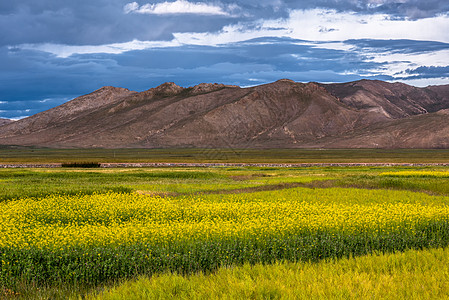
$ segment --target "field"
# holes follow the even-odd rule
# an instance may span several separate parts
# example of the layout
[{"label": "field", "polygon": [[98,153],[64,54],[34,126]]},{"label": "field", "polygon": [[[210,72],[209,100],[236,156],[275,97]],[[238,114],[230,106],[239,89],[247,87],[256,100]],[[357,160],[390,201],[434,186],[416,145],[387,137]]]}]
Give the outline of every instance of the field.
[{"label": "field", "polygon": [[199,149],[195,148],[187,149],[58,149],[0,146],[0,163],[45,163],[76,162],[93,161],[102,163],[137,162],[160,162],[183,163],[225,162],[232,163],[352,163],[449,163],[449,149],[443,149],[258,149]]},{"label": "field", "polygon": [[449,168],[441,166],[403,167],[336,167],[276,168],[242,167],[200,167],[87,169],[73,168],[0,169],[0,259],[0,297],[15,299],[86,299],[204,298],[268,298],[367,298],[445,298],[449,297],[449,286],[445,279],[449,274]]}]

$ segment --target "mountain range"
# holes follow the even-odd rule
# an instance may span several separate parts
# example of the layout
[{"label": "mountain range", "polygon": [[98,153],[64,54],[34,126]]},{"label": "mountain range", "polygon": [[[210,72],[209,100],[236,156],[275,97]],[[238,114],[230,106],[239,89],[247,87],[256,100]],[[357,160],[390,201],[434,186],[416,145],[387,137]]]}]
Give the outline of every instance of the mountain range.
[{"label": "mountain range", "polygon": [[327,84],[313,83],[299,83],[285,78],[272,83],[244,88],[228,85],[203,83],[186,89],[173,83],[166,83],[142,92],[137,92],[115,87],[104,87],[87,95],[81,96],[54,108],[17,121],[0,120],[0,145],[12,145],[66,148],[185,148],[189,147],[206,148],[425,148],[449,148],[449,85],[433,86],[420,88],[400,83],[391,83],[375,80],[363,80],[346,83]]}]

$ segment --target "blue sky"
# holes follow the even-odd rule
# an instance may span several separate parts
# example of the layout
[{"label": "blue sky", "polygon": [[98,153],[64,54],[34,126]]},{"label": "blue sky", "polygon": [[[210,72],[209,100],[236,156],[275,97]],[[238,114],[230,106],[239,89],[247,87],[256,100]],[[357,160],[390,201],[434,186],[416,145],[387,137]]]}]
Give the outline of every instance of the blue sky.
[{"label": "blue sky", "polygon": [[250,86],[274,81],[281,78],[288,78],[296,81],[345,82],[364,78],[403,82],[418,86],[449,84],[449,0],[321,0],[316,1],[264,0],[222,0],[218,1],[184,0],[141,1],[119,0],[17,0],[0,2],[0,118],[22,118],[61,104],[80,95],[89,93],[105,85],[111,85],[141,91],[170,80],[185,87],[204,82],[212,82]]}]

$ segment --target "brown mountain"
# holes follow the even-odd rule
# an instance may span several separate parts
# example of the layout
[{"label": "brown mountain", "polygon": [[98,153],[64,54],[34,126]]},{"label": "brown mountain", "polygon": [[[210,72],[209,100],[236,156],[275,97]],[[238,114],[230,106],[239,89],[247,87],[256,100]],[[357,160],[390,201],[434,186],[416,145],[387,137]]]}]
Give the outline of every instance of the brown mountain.
[{"label": "brown mountain", "polygon": [[419,88],[400,83],[391,83],[375,80],[363,80],[354,82],[338,84],[333,84],[321,85],[339,100],[349,106],[359,109],[365,109],[382,112],[389,118],[398,119],[414,115],[436,112],[442,109],[449,108],[449,85],[439,86],[430,86],[426,88]]},{"label": "brown mountain", "polygon": [[0,126],[2,126],[8,124],[15,121],[8,119],[0,118]]},{"label": "brown mountain", "polygon": [[131,147],[159,148],[176,147],[188,147],[289,148],[293,147],[360,148],[449,148],[449,85],[418,88],[398,83],[365,80],[341,84],[298,83],[284,79],[273,83],[247,88],[217,84],[202,84],[188,88],[182,88],[173,83],[165,83],[158,87],[139,93],[120,88],[105,87],[90,94],[79,97],[60,106],[1,127],[0,132],[0,145],[26,145],[53,147],[103,147],[108,148]]}]

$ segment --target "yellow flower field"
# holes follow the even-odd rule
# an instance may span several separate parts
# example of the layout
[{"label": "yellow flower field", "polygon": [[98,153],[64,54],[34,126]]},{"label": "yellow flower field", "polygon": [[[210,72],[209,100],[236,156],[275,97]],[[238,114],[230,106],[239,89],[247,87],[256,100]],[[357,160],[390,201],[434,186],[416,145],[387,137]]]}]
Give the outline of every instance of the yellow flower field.
[{"label": "yellow flower field", "polygon": [[2,260],[0,278],[4,283],[19,277],[40,281],[61,278],[66,281],[76,281],[93,283],[140,274],[151,274],[166,270],[176,270],[182,272],[206,271],[222,266],[238,263],[270,263],[281,260],[317,260],[328,257],[339,257],[369,253],[373,251],[390,251],[446,245],[449,238],[449,197],[435,196],[405,191],[367,190],[337,188],[325,189],[294,188],[278,191],[222,195],[194,195],[171,198],[164,198],[146,195],[113,193],[69,196],[54,195],[38,199],[30,198],[0,203],[0,248]]},{"label": "yellow flower field", "polygon": [[387,172],[383,172],[378,175],[383,176],[404,177],[424,177],[445,178],[449,178],[449,172],[445,171],[422,171],[410,170],[408,171],[399,171]]},{"label": "yellow flower field", "polygon": [[184,240],[203,240],[223,238],[243,238],[256,236],[260,238],[273,235],[288,235],[306,231],[311,232],[324,231],[351,234],[367,232],[373,235],[401,230],[413,232],[416,226],[427,221],[446,221],[449,217],[448,197],[435,197],[409,192],[375,191],[344,189],[337,188],[318,191],[299,188],[280,192],[262,192],[249,195],[245,194],[220,196],[192,196],[176,198],[165,198],[135,194],[122,194],[114,193],[72,196],[51,196],[41,199],[24,199],[0,204],[0,230],[3,234],[0,240],[0,247],[21,249],[32,248],[42,249],[131,245],[138,243],[151,244],[177,243]]}]

